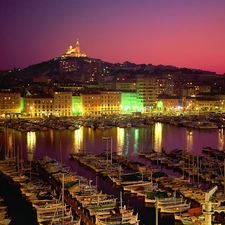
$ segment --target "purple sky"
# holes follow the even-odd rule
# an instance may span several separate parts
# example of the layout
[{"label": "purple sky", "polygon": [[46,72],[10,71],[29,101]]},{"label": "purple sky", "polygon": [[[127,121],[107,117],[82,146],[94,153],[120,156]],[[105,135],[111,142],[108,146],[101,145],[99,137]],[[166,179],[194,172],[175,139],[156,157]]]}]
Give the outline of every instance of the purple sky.
[{"label": "purple sky", "polygon": [[214,71],[220,74],[225,73],[225,0],[129,0],[10,0],[1,1],[0,14],[0,26],[1,30],[0,41],[0,69],[24,68],[30,65],[49,60],[66,52],[69,45],[75,45],[77,37],[80,41],[81,51],[91,57],[114,63],[127,61],[157,65],[160,64]]}]

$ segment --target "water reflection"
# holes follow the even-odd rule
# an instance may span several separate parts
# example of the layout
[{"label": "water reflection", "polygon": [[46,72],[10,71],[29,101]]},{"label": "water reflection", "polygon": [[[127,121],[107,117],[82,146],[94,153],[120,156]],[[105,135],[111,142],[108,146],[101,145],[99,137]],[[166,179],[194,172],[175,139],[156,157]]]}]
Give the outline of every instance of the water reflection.
[{"label": "water reflection", "polygon": [[49,133],[49,139],[52,144],[54,141],[54,130],[51,130],[50,128]]},{"label": "water reflection", "polygon": [[74,131],[73,134],[73,153],[83,152],[85,148],[84,147],[84,142],[83,127],[81,127],[81,128]]},{"label": "water reflection", "polygon": [[13,157],[15,154],[15,135],[13,131],[11,130],[6,129],[6,147],[7,151],[4,153],[9,157]]},{"label": "water reflection", "polygon": [[27,148],[28,152],[30,152],[34,153],[36,149],[36,132],[27,132]]},{"label": "water reflection", "polygon": [[[117,136],[116,143],[117,141],[116,153],[119,155],[127,155],[128,153],[128,145],[127,143],[125,148],[124,148],[125,136],[125,129],[117,127],[116,132],[117,130]],[[123,150],[124,149],[124,152]]]},{"label": "water reflection", "polygon": [[142,132],[140,136],[139,143],[141,140],[141,151],[148,153],[146,152],[151,152],[154,147],[154,127],[153,125],[150,129],[146,129],[144,128],[143,127]]},{"label": "water reflection", "polygon": [[[158,152],[162,152],[162,145],[168,152],[174,148],[187,149],[187,154],[189,154],[191,159],[193,153],[197,153],[202,154],[201,148],[207,144],[213,148],[224,149],[224,129],[218,130],[217,129],[208,131],[202,130],[187,130],[186,128],[178,127],[167,124],[156,123],[153,126],[145,128],[113,128],[109,130],[94,130],[90,128],[82,127],[79,129],[74,131],[68,130],[59,131],[55,130],[32,132],[22,132],[9,130],[9,132],[3,136],[0,132],[1,141],[4,140],[4,144],[11,153],[15,150],[15,146],[18,147],[16,153],[20,153],[19,148],[22,142],[23,144],[23,156],[29,160],[37,160],[41,159],[45,154],[69,166],[74,165],[74,162],[69,161],[69,153],[82,151],[89,152],[93,152],[97,154],[102,153],[103,149],[102,146],[106,145],[106,142],[101,141],[103,136],[109,136],[113,141],[113,149],[118,155],[135,156],[140,147],[145,149],[143,151],[150,151],[150,148]],[[142,223],[149,224],[149,211],[145,212],[138,204],[143,203],[143,201],[136,201],[137,199],[129,197],[130,202],[135,201],[133,204],[138,210],[140,207],[140,218],[143,219]],[[73,168],[74,171],[84,171],[78,164],[76,170]],[[86,171],[83,175],[86,174],[86,177],[90,176],[90,171]],[[32,150],[35,154],[30,156],[29,154]],[[190,167],[186,168],[190,171],[195,168]],[[168,223],[162,223],[162,219],[159,224],[170,224]],[[109,187],[111,188],[111,183]]]},{"label": "water reflection", "polygon": [[137,153],[139,149],[139,143],[140,133],[140,129],[135,129],[134,134],[134,150],[132,154],[137,154]]},{"label": "water reflection", "polygon": [[193,145],[193,131],[186,130],[186,151],[190,153],[191,151],[192,153]]},{"label": "water reflection", "polygon": [[111,149],[119,155],[124,155],[132,158],[136,156],[138,151],[141,150],[149,152],[153,149],[158,152],[162,152],[162,146],[168,152],[176,148],[188,150],[187,152],[199,155],[202,153],[202,147],[208,145],[213,148],[224,149],[224,129],[217,130],[217,129],[208,131],[204,130],[188,130],[181,127],[177,127],[166,124],[157,123],[152,126],[145,128],[120,128],[114,127],[108,130],[94,130],[90,128],[82,127],[79,129],[74,131],[68,130],[59,131],[55,130],[32,132],[21,132],[10,129],[5,130],[5,134],[1,136],[5,144],[2,146],[8,151],[7,155],[11,156],[16,154],[21,148],[25,157],[26,152],[35,152],[35,157],[38,159],[46,155],[52,155],[52,157],[56,157],[61,147],[66,159],[68,157],[68,153],[86,152],[90,152],[98,154],[103,152],[105,143],[101,140],[103,136],[108,136],[112,138],[113,145]]},{"label": "water reflection", "polygon": [[161,123],[155,123],[154,134],[154,150],[159,153],[162,151],[162,128],[163,124]]},{"label": "water reflection", "polygon": [[218,132],[218,148],[219,150],[223,150],[224,148],[224,130],[223,129],[219,129]]}]

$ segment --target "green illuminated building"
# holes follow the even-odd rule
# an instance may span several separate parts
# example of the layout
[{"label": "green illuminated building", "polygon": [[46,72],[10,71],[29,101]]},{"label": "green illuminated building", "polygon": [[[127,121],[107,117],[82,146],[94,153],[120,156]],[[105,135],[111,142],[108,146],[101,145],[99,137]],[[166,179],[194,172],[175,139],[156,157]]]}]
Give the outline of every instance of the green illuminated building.
[{"label": "green illuminated building", "polygon": [[143,103],[137,99],[137,93],[135,92],[124,92],[122,93],[121,94],[121,113],[125,114],[129,114],[133,112],[143,112]]},{"label": "green illuminated building", "polygon": [[72,96],[72,115],[75,116],[81,116],[82,114],[82,103],[81,96],[79,95],[74,95],[76,96]]},{"label": "green illuminated building", "polygon": [[163,106],[163,101],[159,100],[161,101],[157,101],[157,110],[160,112],[164,111],[163,110],[164,104]]},{"label": "green illuminated building", "polygon": [[20,112],[23,113],[24,111],[24,98],[22,97],[20,97]]}]

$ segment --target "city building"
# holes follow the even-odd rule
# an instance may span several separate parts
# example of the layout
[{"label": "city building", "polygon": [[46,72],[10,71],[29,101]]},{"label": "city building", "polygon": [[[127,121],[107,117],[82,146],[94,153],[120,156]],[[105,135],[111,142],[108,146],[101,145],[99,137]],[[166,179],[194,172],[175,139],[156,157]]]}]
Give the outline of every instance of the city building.
[{"label": "city building", "polygon": [[82,103],[81,94],[75,94],[77,95],[73,95],[72,98],[72,115],[75,116],[82,116]]},{"label": "city building", "polygon": [[20,103],[20,98],[21,94],[19,93],[15,93],[10,90],[4,90],[0,92],[0,118],[4,118],[8,117],[10,118],[19,117],[21,112]]},{"label": "city building", "polygon": [[54,111],[53,102],[53,97],[49,94],[44,94],[44,93],[39,95],[35,95],[24,97],[22,98],[24,107],[22,111],[22,115],[26,117],[32,117],[30,118],[37,117],[48,117],[52,115],[53,115]]},{"label": "city building", "polygon": [[120,114],[121,108],[121,92],[115,91],[99,91],[101,92],[89,93],[84,93],[81,95],[82,103],[82,115],[85,116],[97,116],[115,114]]},{"label": "city building", "polygon": [[59,70],[60,74],[62,74],[70,72],[75,72],[77,69],[77,63],[76,58],[72,57],[65,57],[67,58],[62,58],[59,62]]},{"label": "city building", "polygon": [[137,93],[135,92],[121,92],[121,113],[124,114],[130,114],[140,112],[141,114],[144,110],[143,103],[144,102],[138,101],[137,97]]},{"label": "city building", "polygon": [[160,94],[163,95],[161,94],[171,95],[171,97],[174,93],[174,83],[172,79],[166,78],[157,78],[158,88],[157,87],[158,93],[156,94]]},{"label": "city building", "polygon": [[53,115],[59,117],[66,116],[64,117],[71,116],[72,116],[72,92],[60,91],[53,91],[53,93],[51,93],[53,97],[53,106],[54,108]]},{"label": "city building", "polygon": [[156,110],[158,95],[158,87],[157,80],[156,78],[147,76],[147,77],[143,75],[139,75],[137,78],[137,101],[143,104],[143,108],[144,108],[143,112],[146,113],[151,113],[155,111]]},{"label": "city building", "polygon": [[82,107],[82,115],[85,116],[100,116],[101,114],[101,105],[102,107],[101,97],[100,93],[84,93],[81,95]]},{"label": "city building", "polygon": [[48,76],[42,75],[41,76],[37,76],[33,78],[33,83],[46,83],[47,84],[51,82],[51,80]]},{"label": "city building", "polygon": [[121,91],[125,91],[125,92],[129,91],[130,93],[130,91],[135,92],[137,91],[137,87],[136,82],[128,81],[117,81],[119,82],[115,82],[115,84],[116,90]]},{"label": "city building", "polygon": [[168,96],[159,96],[157,103],[157,112],[160,113],[169,115],[186,114],[190,115],[193,114],[198,114],[219,113],[223,113],[225,110],[225,96],[223,95],[197,95],[199,96],[191,97],[181,97],[183,98]]},{"label": "city building", "polygon": [[121,92],[119,91],[101,91],[101,100],[102,106],[101,108],[102,114],[107,114],[105,115],[114,114],[120,114],[121,112]]},{"label": "city building", "polygon": [[183,113],[183,103],[184,105],[182,98],[170,96],[161,96],[158,98],[157,105],[157,112],[159,113],[171,115],[175,115],[179,113]]}]

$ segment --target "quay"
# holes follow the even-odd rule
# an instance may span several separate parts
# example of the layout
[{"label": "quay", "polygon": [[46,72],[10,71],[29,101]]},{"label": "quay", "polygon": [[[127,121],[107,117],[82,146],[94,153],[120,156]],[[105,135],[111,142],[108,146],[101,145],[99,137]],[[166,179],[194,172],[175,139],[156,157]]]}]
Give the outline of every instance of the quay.
[{"label": "quay", "polygon": [[[71,197],[69,193],[68,192],[64,190],[64,199],[71,208],[81,220],[83,224],[88,225],[95,225],[95,224],[85,213],[83,208],[82,210],[79,206],[77,201]],[[36,173],[37,172],[40,176],[40,177],[46,181],[53,187],[59,196],[62,192],[62,188],[61,185],[53,176],[49,175],[45,169],[37,162],[35,166]]]}]

